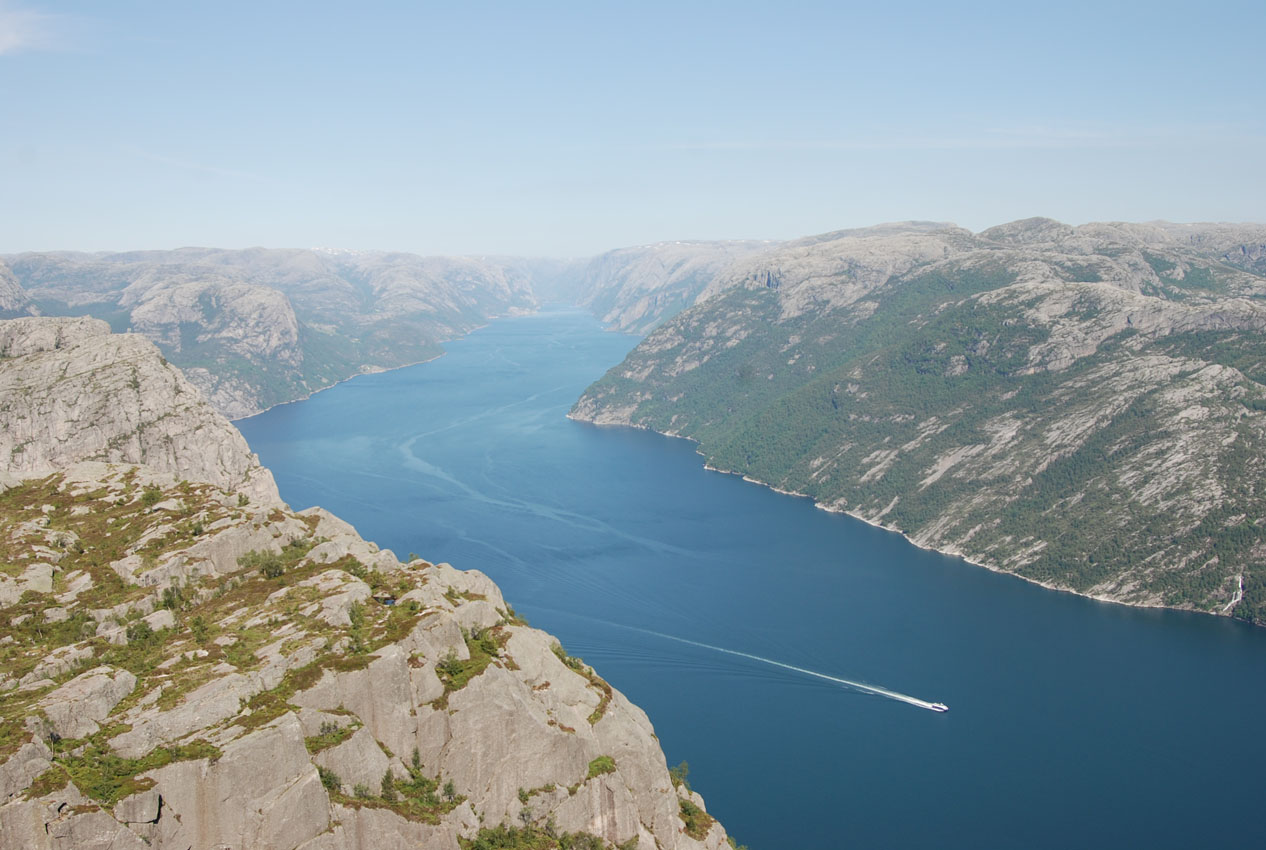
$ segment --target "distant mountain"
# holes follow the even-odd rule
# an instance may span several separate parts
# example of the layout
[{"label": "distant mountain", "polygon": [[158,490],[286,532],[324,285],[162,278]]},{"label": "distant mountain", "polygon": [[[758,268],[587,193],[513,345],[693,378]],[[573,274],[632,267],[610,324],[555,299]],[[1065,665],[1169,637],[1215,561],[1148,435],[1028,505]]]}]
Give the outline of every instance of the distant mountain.
[{"label": "distant mountain", "polygon": [[146,335],[201,388],[220,411],[232,417],[249,415],[274,404],[298,398],[361,372],[400,366],[438,356],[441,342],[463,335],[493,317],[536,309],[530,261],[503,261],[450,257],[423,257],[403,253],[193,248],[109,254],[47,253],[9,256],[0,270],[0,315],[92,315],[107,320],[116,331],[131,330]]},{"label": "distant mountain", "polygon": [[693,304],[712,282],[716,275],[736,260],[769,250],[778,243],[757,241],[681,242],[659,243],[610,251],[571,268],[565,297],[588,310],[618,331],[641,334]]},{"label": "distant mountain", "polygon": [[1176,606],[1266,622],[1266,226],[1107,223],[1073,227],[1047,219],[1029,219],[974,233],[950,225],[902,224],[807,238],[735,262],[715,276],[696,304],[658,328],[577,402],[572,417],[599,423],[635,425],[696,440],[709,463],[907,533],[914,541],[1058,588],[1134,604]]},{"label": "distant mountain", "polygon": [[4,263],[0,262],[0,319],[37,315],[38,311],[34,306],[28,294],[23,290],[11,271]]}]

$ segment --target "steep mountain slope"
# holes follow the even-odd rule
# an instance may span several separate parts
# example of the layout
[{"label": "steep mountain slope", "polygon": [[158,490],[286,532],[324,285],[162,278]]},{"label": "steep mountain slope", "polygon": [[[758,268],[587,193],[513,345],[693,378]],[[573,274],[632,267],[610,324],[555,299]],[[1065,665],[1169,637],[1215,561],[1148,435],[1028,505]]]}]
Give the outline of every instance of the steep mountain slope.
[{"label": "steep mountain slope", "polygon": [[227,416],[243,416],[280,402],[296,399],[360,372],[409,364],[439,355],[439,342],[461,336],[495,316],[535,308],[530,286],[531,264],[523,261],[486,261],[467,258],[429,258],[400,253],[249,249],[240,251],[193,249],[107,254],[45,253],[7,257],[14,278],[31,308],[47,314],[92,315],[108,320],[116,331],[132,330],[150,337]]},{"label": "steep mountain slope", "polygon": [[1260,484],[1266,463],[1266,279],[1254,273],[1266,242],[1266,228],[1228,225],[1096,224],[1077,228],[1037,218],[973,234],[947,225],[898,225],[811,238],[738,263],[718,276],[705,301],[658,329],[579,400],[571,415],[594,422],[638,425],[697,440],[708,462],[906,532],[914,541],[1060,588],[1136,604],[1178,606],[1266,621],[1266,501]]},{"label": "steep mountain slope", "polygon": [[644,333],[694,303],[718,273],[737,259],[771,249],[777,243],[753,241],[704,242],[661,242],[611,251],[590,260],[574,272],[568,297],[612,326],[613,330],[634,333]]},{"label": "steep mountain slope", "polygon": [[[49,377],[49,393],[78,401],[47,406],[45,428],[25,450],[62,465],[0,476],[0,848],[170,848],[265,847],[277,850],[367,850],[371,848],[718,848],[728,845],[724,829],[706,814],[700,797],[672,780],[647,717],[589,667],[517,617],[487,577],[411,557],[407,563],[361,539],[351,527],[318,508],[293,513],[271,492],[252,492],[220,478],[220,467],[170,468],[92,461],[96,444],[73,436],[111,398],[119,408],[157,409],[181,380],[175,368],[137,358],[159,357],[152,345],[132,335],[108,337],[97,320],[39,319],[0,323],[10,356],[0,359],[0,404],[9,404],[14,384],[34,392],[34,376]],[[185,382],[173,419],[208,414],[195,439],[205,456],[254,462],[240,436]],[[119,370],[136,379],[136,396],[116,396]],[[146,451],[136,459],[166,463],[170,455]],[[178,445],[186,432],[174,427],[168,436]]]}]

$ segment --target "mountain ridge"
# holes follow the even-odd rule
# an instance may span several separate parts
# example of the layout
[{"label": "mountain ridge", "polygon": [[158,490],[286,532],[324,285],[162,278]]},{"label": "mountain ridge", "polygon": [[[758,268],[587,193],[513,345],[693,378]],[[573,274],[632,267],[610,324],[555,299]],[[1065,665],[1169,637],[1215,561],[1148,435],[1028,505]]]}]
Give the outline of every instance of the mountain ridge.
[{"label": "mountain ridge", "polygon": [[915,542],[1062,589],[1125,602],[1186,607],[1259,621],[1266,612],[1266,547],[1258,517],[1257,459],[1263,435],[1265,279],[1249,270],[1266,239],[1266,228],[1235,225],[1065,225],[1037,218],[981,231],[883,232],[797,242],[734,264],[714,280],[709,296],[657,329],[579,400],[570,415],[600,424],[633,424],[696,440],[708,463],[904,532]]}]

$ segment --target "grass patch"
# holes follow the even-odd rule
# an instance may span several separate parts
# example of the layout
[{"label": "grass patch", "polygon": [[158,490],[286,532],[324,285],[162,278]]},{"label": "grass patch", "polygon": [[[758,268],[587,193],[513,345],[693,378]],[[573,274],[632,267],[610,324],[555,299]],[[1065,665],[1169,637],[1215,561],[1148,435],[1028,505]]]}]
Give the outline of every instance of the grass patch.
[{"label": "grass patch", "polygon": [[[300,562],[315,545],[310,538],[299,538],[291,541],[284,545],[279,552],[252,550],[241,556],[237,560],[238,565],[245,569],[256,570],[266,579],[279,579]],[[274,522],[281,520],[270,517]]]},{"label": "grass patch", "polygon": [[[610,846],[596,835],[585,832],[559,834],[549,823],[542,828],[530,823],[521,828],[510,826],[504,824],[489,828],[484,828],[472,839],[458,838],[459,846],[464,850],[606,850]],[[616,850],[634,850],[637,846],[637,838],[635,835],[631,840],[620,845]]]},{"label": "grass patch", "polygon": [[509,636],[496,628],[482,630],[475,634],[466,636],[466,643],[470,657],[465,660],[458,659],[452,651],[436,665],[436,672],[445,688],[445,696],[464,687],[472,679],[482,673],[499,654],[501,646]]},{"label": "grass patch", "polygon": [[296,693],[311,687],[317,683],[324,673],[323,660],[319,660],[302,667],[288,671],[276,688],[256,694],[247,704],[248,714],[238,718],[237,723],[247,729],[257,728],[294,709],[289,701]]},{"label": "grass patch", "polygon": [[589,684],[599,695],[599,703],[588,718],[589,725],[595,725],[604,716],[613,698],[613,688],[580,658],[568,655],[559,642],[555,642],[551,647],[554,654],[567,667],[585,678]]},{"label": "grass patch", "polygon": [[589,764],[587,778],[591,779],[601,775],[615,772],[616,766],[615,760],[611,756],[605,755],[601,755],[594,759]]},{"label": "grass patch", "polygon": [[684,799],[679,799],[679,815],[684,823],[686,834],[696,840],[703,840],[711,829],[714,819],[692,801]]},{"label": "grass patch", "polygon": [[346,806],[387,809],[411,821],[433,824],[439,823],[441,817],[462,803],[467,798],[457,794],[451,782],[446,783],[441,791],[439,780],[428,777],[423,772],[418,752],[415,748],[410,765],[405,766],[408,773],[408,779],[398,779],[388,770],[380,782],[378,794],[373,794],[366,786],[358,785],[350,797],[337,790],[341,784],[336,781],[330,795],[332,800]]},{"label": "grass patch", "polygon": [[122,758],[109,749],[104,734],[100,733],[91,739],[80,755],[55,755],[53,766],[33,782],[26,792],[27,799],[35,798],[62,788],[68,781],[72,782],[83,794],[109,807],[125,797],[149,789],[155,783],[147,778],[139,778],[139,774],[180,761],[200,759],[217,760],[222,753],[218,748],[203,740],[199,740],[187,745],[157,748],[138,760]]},{"label": "grass patch", "polygon": [[318,735],[305,738],[305,746],[310,754],[314,755],[322,751],[336,746],[351,737],[360,726],[355,724],[340,725],[327,721],[322,723]]}]

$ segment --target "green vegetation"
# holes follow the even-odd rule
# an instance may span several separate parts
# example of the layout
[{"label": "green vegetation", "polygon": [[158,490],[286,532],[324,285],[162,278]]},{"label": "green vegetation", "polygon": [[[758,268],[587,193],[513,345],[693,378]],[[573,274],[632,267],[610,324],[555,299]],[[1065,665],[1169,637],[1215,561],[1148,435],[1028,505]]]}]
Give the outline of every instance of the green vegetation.
[{"label": "green vegetation", "polygon": [[559,642],[555,642],[551,648],[556,657],[567,667],[585,678],[589,682],[589,686],[599,694],[599,703],[588,718],[589,725],[595,725],[604,716],[613,697],[613,691],[610,685],[580,658],[568,655]]},{"label": "green vegetation", "polygon": [[341,726],[327,721],[323,722],[316,736],[305,738],[305,746],[309,753],[314,755],[326,749],[336,746],[352,736],[359,727],[359,724],[348,723]]},{"label": "green vegetation", "polygon": [[204,741],[196,741],[191,744],[157,748],[140,759],[125,759],[112,752],[105,743],[106,734],[98,733],[79,749],[78,742],[61,741],[54,744],[57,752],[52,767],[34,781],[26,793],[27,798],[38,797],[60,788],[69,780],[86,796],[110,807],[121,799],[153,786],[153,780],[139,778],[139,774],[179,761],[199,759],[218,759],[221,754],[219,749]]},{"label": "green vegetation", "polygon": [[289,542],[278,552],[252,550],[238,558],[238,563],[242,568],[257,570],[264,578],[278,579],[302,560],[315,545],[310,539],[300,538]]},{"label": "green vegetation", "polygon": [[686,834],[697,840],[702,840],[711,829],[714,819],[693,802],[685,799],[679,799],[679,815],[684,823]]},{"label": "green vegetation", "polygon": [[[462,850],[607,850],[611,846],[595,835],[583,832],[558,834],[552,826],[538,827],[530,823],[521,828],[504,825],[481,829],[474,839],[458,838]],[[637,836],[619,846],[616,850],[636,850]]]},{"label": "green vegetation", "polygon": [[589,764],[587,778],[591,779],[604,774],[615,772],[616,768],[615,760],[611,757],[606,755],[595,757]]},{"label": "green vegetation", "polygon": [[340,777],[334,771],[319,765],[317,767],[319,779],[327,792],[337,792],[341,788],[342,782]]},{"label": "green vegetation", "polygon": [[[1036,580],[1087,593],[1129,575],[1129,598],[1216,612],[1227,606],[1243,575],[1244,595],[1234,614],[1266,624],[1266,497],[1254,482],[1266,475],[1266,347],[1257,333],[1220,330],[1145,336],[1125,320],[1093,351],[1053,370],[1036,358],[1059,323],[1104,321],[1115,303],[1093,287],[1066,303],[1060,316],[1043,318],[1045,289],[1004,289],[1016,280],[1017,267],[973,255],[974,260],[913,269],[868,293],[865,310],[851,305],[785,316],[776,290],[731,288],[671,321],[670,347],[657,336],[588,389],[579,407],[595,402],[599,410],[633,408],[632,423],[696,439],[708,463],[873,519],[966,551],[969,556]],[[1157,298],[1203,302],[1227,291],[1227,270],[1217,263],[1145,256],[1162,281]],[[1244,379],[1224,379],[1213,396],[1196,395],[1204,419],[1193,432],[1172,393],[1188,381],[1194,387],[1206,362],[1235,368]],[[1186,469],[1165,464],[1161,447],[1200,438],[1214,440],[1218,442]],[[1099,264],[1057,262],[1066,280],[1094,282],[1101,277]],[[1139,378],[1139,358],[1172,357],[1157,378]],[[1139,496],[1144,483],[1167,475],[1175,479],[1163,495]],[[1216,504],[1197,494],[1203,482],[1215,482]],[[1052,434],[1077,433],[1079,444],[1057,444]],[[716,327],[740,327],[741,333],[709,338]],[[695,369],[676,368],[683,361],[702,362]],[[1252,293],[1266,295],[1266,279]]]},{"label": "green vegetation", "polygon": [[475,634],[467,634],[465,640],[470,658],[463,660],[458,658],[455,652],[450,651],[448,655],[437,663],[436,672],[444,686],[445,694],[437,700],[437,707],[446,707],[448,694],[462,689],[469,681],[483,672],[499,655],[501,647],[508,638],[508,633],[499,627],[484,629]]},{"label": "green vegetation", "polygon": [[[272,550],[254,550],[238,558],[240,571],[228,576],[189,571],[163,587],[133,588],[109,565],[119,560],[140,571],[183,567],[180,561],[167,561],[209,528],[237,523],[261,529],[274,522],[290,536],[303,527],[290,512],[279,509],[262,516],[239,511],[236,493],[214,492],[187,483],[168,488],[146,487],[134,477],[86,497],[53,478],[0,492],[0,518],[15,531],[13,546],[0,540],[0,561],[6,575],[23,576],[24,545],[51,546],[65,551],[62,561],[94,577],[92,585],[76,589],[80,597],[115,609],[98,623],[87,609],[71,605],[64,619],[42,616],[50,605],[47,593],[31,591],[19,604],[0,611],[0,622],[14,638],[0,646],[0,674],[21,677],[63,649],[74,649],[74,660],[54,669],[44,687],[11,693],[0,701],[0,759],[32,739],[26,725],[48,691],[87,668],[105,663],[135,672],[141,682],[114,707],[108,726],[84,741],[60,741],[50,734],[54,763],[30,788],[30,795],[51,793],[71,782],[96,803],[107,807],[154,784],[143,774],[181,760],[218,759],[221,751],[204,740],[160,747],[138,759],[122,758],[110,748],[109,740],[129,730],[137,706],[148,706],[148,712],[166,712],[184,703],[191,692],[225,673],[225,663],[247,672],[285,655],[293,665],[274,688],[248,696],[235,716],[226,717],[203,733],[220,743],[259,728],[296,709],[295,695],[316,685],[325,674],[364,670],[375,660],[374,650],[406,637],[426,613],[415,599],[400,598],[434,578],[421,568],[383,574],[348,556],[334,563],[313,563],[307,555],[321,540],[313,537],[316,523],[306,522],[307,534]],[[407,819],[432,824],[465,801],[452,780],[426,775],[416,749],[403,777],[389,771],[375,781],[347,787],[333,770],[318,767],[318,777],[332,799],[343,806],[387,809]],[[504,649],[517,615],[507,608],[497,626],[464,634],[468,659],[446,658],[437,666],[447,694],[460,689],[493,664],[514,666]],[[548,848],[590,848],[607,846],[592,834],[559,834],[551,822],[534,824],[529,810],[522,829],[484,833],[472,842],[507,840]],[[323,590],[311,579],[339,569],[368,583],[376,596],[347,606],[348,624],[331,624]],[[313,756],[345,742],[362,726],[354,716],[325,723],[304,744]],[[567,665],[597,687],[605,686],[582,661],[562,655]],[[590,778],[616,770],[615,759],[602,755],[587,767]],[[526,807],[534,795],[557,791],[552,784],[524,792]],[[453,591],[449,599],[460,605],[480,595]],[[54,573],[54,593],[66,589],[64,570]],[[164,619],[142,620],[157,602]]]},{"label": "green vegetation", "polygon": [[388,770],[379,782],[379,794],[374,794],[365,784],[357,784],[349,798],[339,790],[341,783],[336,775],[330,773],[328,784],[324,773],[321,779],[333,801],[349,806],[387,809],[409,820],[426,823],[438,823],[441,816],[462,803],[467,798],[454,793],[451,782],[447,783],[443,794],[437,793],[440,784],[438,779],[432,779],[423,773],[418,753],[415,748],[411,764],[406,767],[408,775],[406,779],[398,779]]},{"label": "green vegetation", "polygon": [[518,614],[513,607],[507,604],[503,614],[506,625],[525,626],[529,625],[527,619]]}]

